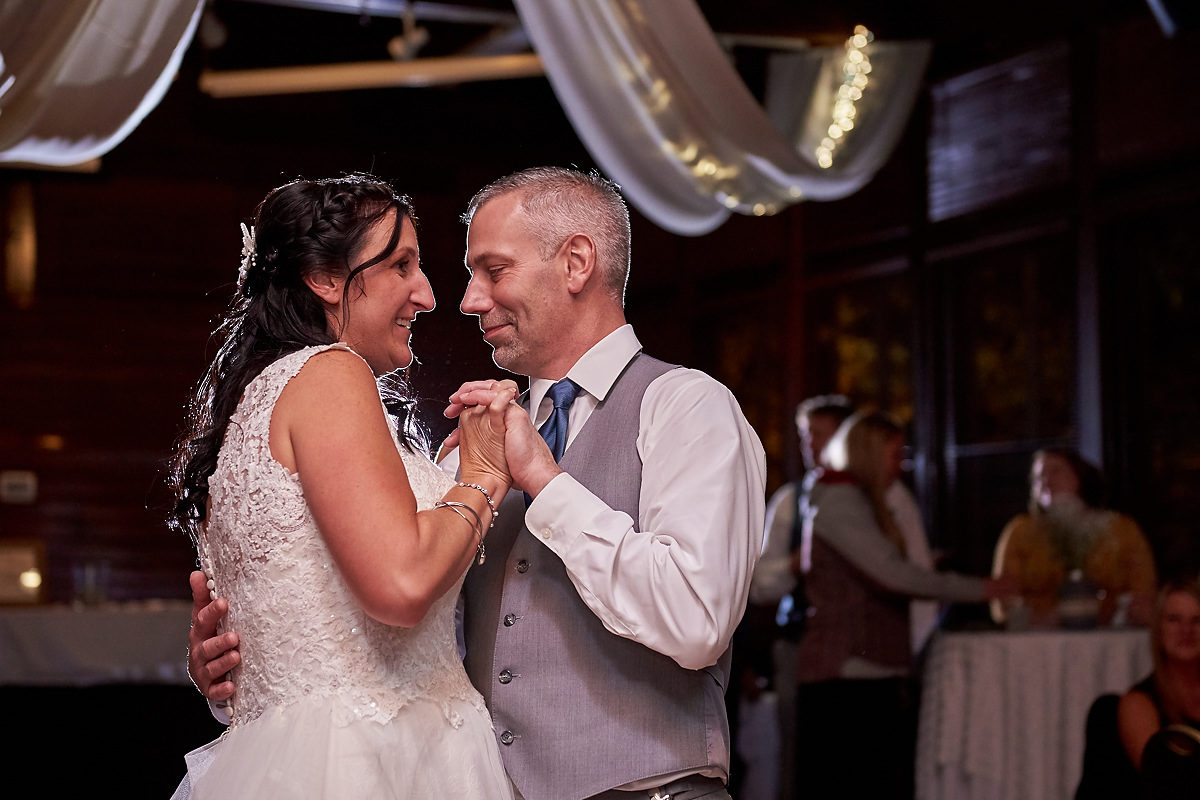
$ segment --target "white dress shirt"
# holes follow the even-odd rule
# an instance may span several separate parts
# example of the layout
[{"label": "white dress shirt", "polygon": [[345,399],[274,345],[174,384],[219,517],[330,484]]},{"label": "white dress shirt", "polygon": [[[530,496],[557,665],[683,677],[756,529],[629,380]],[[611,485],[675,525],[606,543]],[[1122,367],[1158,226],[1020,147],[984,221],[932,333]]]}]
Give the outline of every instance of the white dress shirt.
[{"label": "white dress shirt", "polygon": [[766,533],[764,537],[762,554],[754,572],[750,593],[750,600],[757,605],[773,605],[795,588],[796,579],[791,570],[792,547],[791,542],[793,525],[798,512],[796,483],[790,482],[780,487],[771,497],[766,508]]},{"label": "white dress shirt", "polygon": [[[629,515],[612,509],[567,473],[559,475],[547,484],[526,511],[526,526],[560,559],[582,600],[612,633],[628,638],[670,657],[686,669],[700,669],[718,662],[743,615],[752,572],[760,554],[764,521],[765,455],[760,442],[728,388],[702,372],[677,368],[652,381],[643,398],[637,449],[643,464],[637,531]],[[566,374],[583,389],[569,410],[567,448],[641,346],[630,325],[624,325],[593,346]],[[551,403],[545,396],[554,380],[533,378],[527,400],[537,426],[550,415]],[[457,454],[451,454],[441,464],[450,471],[457,470]]]}]

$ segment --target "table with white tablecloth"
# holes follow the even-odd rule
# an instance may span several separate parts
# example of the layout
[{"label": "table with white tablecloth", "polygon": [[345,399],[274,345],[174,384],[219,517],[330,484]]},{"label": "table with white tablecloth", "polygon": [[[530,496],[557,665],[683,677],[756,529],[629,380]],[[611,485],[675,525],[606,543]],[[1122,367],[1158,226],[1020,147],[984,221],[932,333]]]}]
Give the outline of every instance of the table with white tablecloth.
[{"label": "table with white tablecloth", "polygon": [[1094,699],[1104,693],[1122,692],[1153,670],[1147,629],[1105,629],[1085,631],[973,632],[940,633],[933,640],[925,662],[917,748],[917,800],[1071,800],[1081,775],[1087,714]]},{"label": "table with white tablecloth", "polygon": [[0,685],[77,687],[107,684],[191,684],[186,671],[186,653],[191,607],[190,601],[152,600],[126,603],[103,603],[91,606],[52,605],[0,608]]},{"label": "table with white tablecloth", "polygon": [[[186,655],[191,603],[181,599],[71,605],[63,604],[0,607],[0,705],[9,724],[3,759],[8,779],[5,797],[81,797],[110,794],[136,798],[169,797],[186,771],[184,754],[217,737],[223,730],[186,674]],[[36,784],[34,791],[11,788]]]}]

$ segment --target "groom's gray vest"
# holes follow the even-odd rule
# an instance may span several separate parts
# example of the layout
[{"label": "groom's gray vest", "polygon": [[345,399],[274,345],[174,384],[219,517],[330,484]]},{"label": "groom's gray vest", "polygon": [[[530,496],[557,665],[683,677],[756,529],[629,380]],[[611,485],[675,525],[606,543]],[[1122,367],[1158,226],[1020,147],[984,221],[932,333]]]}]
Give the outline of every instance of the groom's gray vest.
[{"label": "groom's gray vest", "polygon": [[[506,497],[494,530],[488,534],[486,564],[473,567],[467,576],[465,621],[467,673],[486,699],[507,771],[526,800],[580,800],[614,787],[652,776],[698,771],[710,765],[729,766],[729,731],[724,699],[730,656],[728,649],[716,666],[693,671],[631,640],[611,634],[581,600],[561,561],[524,526],[524,496],[515,490]],[[560,466],[612,508],[629,514],[637,528],[641,467],[636,447],[642,398],[651,381],[675,367],[640,354],[630,362],[604,401],[598,405],[563,457]]]}]

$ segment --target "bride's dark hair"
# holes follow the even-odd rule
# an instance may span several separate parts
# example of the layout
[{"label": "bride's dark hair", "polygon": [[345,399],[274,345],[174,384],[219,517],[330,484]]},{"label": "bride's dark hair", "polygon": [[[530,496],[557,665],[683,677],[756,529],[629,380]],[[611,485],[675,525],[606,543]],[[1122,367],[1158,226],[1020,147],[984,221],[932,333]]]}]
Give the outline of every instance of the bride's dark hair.
[{"label": "bride's dark hair", "polygon": [[[310,346],[334,343],[321,302],[303,281],[306,276],[325,274],[347,276],[344,293],[355,275],[387,258],[397,246],[404,217],[417,224],[409,197],[397,194],[389,184],[366,174],[354,174],[342,178],[294,181],[272,190],[256,208],[253,232],[236,292],[215,334],[222,339],[219,350],[189,400],[185,430],[172,456],[169,480],[175,499],[167,520],[171,528],[195,538],[198,526],[206,519],[210,480],[228,423],[248,383],[283,355]],[[424,445],[412,414],[413,402],[403,377],[395,373],[379,378],[389,412],[395,415],[405,446]],[[356,266],[349,263],[373,225],[395,210],[395,224],[386,248]]]}]

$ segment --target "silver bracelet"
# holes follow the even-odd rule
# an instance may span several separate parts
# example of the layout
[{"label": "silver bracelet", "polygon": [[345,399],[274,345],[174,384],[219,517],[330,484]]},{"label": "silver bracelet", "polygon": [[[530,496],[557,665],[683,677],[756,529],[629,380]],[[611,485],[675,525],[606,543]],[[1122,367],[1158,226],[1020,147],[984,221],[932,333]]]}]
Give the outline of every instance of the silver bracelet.
[{"label": "silver bracelet", "polygon": [[494,521],[498,516],[498,510],[491,496],[485,488],[475,483],[458,482],[457,486],[476,489],[482,493],[492,513],[492,522],[488,527],[494,527]]},{"label": "silver bracelet", "polygon": [[[485,562],[485,549],[481,521],[478,514],[468,504],[457,501],[437,501],[434,505],[434,509],[448,508],[474,528],[477,536],[477,563],[481,565]],[[474,517],[474,523],[459,509],[464,509]]]}]

